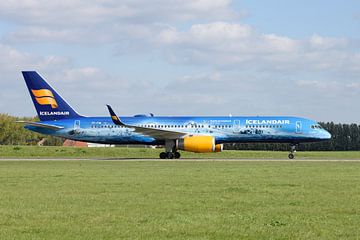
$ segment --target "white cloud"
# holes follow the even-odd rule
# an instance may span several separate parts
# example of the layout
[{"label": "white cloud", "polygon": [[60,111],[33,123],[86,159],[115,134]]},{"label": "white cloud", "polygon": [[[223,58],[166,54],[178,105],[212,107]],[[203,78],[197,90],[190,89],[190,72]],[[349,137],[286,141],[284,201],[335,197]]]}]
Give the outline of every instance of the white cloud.
[{"label": "white cloud", "polygon": [[54,56],[35,56],[26,52],[22,52],[10,46],[6,45],[0,43],[0,68],[1,76],[0,81],[2,93],[0,97],[0,112],[7,112],[12,114],[25,115],[29,116],[36,114],[31,110],[33,109],[23,80],[22,79],[21,71],[26,70],[36,70],[41,72],[46,70],[48,72],[57,72],[64,68],[67,68],[71,63],[70,59]]},{"label": "white cloud", "polygon": [[315,49],[323,50],[327,50],[335,48],[340,48],[340,49],[345,47],[348,46],[348,40],[345,38],[337,38],[323,37],[316,34],[314,34],[309,40],[310,46]]},{"label": "white cloud", "polygon": [[274,74],[263,74],[254,72],[246,73],[239,71],[226,71],[222,70],[179,76],[174,75],[174,80],[160,87],[150,80],[136,81],[119,76],[111,75],[96,67],[87,66],[78,68],[74,66],[71,60],[51,56],[43,57],[20,52],[12,47],[0,45],[0,62],[5,64],[0,65],[0,70],[3,75],[1,82],[3,89],[0,99],[0,111],[20,115],[36,115],[20,73],[21,68],[27,68],[37,70],[41,69],[40,73],[60,92],[71,105],[81,113],[87,115],[108,115],[104,104],[112,104],[121,115],[129,115],[139,113],[153,112],[157,115],[161,114],[190,115],[225,115],[229,114],[238,115],[297,115],[322,120],[340,120],[345,117],[353,122],[357,115],[348,115],[356,111],[360,87],[359,82],[353,79],[342,82],[335,78],[328,79],[320,78],[304,81],[288,75]]},{"label": "white cloud", "polygon": [[53,1],[37,0],[17,1],[5,0],[0,2],[0,19],[13,22],[17,24],[18,28],[7,37],[7,40],[16,42],[37,41],[78,42],[96,43],[97,42],[115,42],[123,39],[132,38],[148,38],[164,23],[191,21],[199,19],[206,20],[224,20],[238,18],[237,14],[230,8],[230,0],[157,0],[153,1],[137,0],[121,0],[123,1],[109,0],[105,1],[95,0],[88,1],[82,0],[73,0]]},{"label": "white cloud", "polygon": [[242,40],[245,41],[249,39],[253,34],[252,30],[248,25],[240,24],[233,24],[225,22],[212,22],[214,23],[202,24],[198,24],[192,25],[189,31],[178,32],[175,28],[171,27],[160,32],[159,37],[160,42],[163,42],[170,45],[180,44],[185,45],[196,47],[204,47],[215,49],[221,49],[224,47],[226,47],[225,51],[233,46],[229,46],[228,43],[232,44],[236,41]]},{"label": "white cloud", "polygon": [[6,45],[0,43],[0,68],[3,74],[5,74],[16,71],[24,70],[39,69],[37,70],[49,69],[49,67],[56,69],[62,68],[70,64],[70,59],[56,56],[48,56],[44,57],[40,56],[34,56],[28,53],[20,51],[13,47]]},{"label": "white cloud", "polygon": [[265,53],[296,53],[299,49],[299,42],[290,38],[273,34],[265,34],[260,37],[260,48],[262,44],[262,46],[261,50]]},{"label": "white cloud", "polygon": [[[236,20],[237,14],[231,9],[230,0],[210,0],[186,1],[175,0],[171,1],[159,0],[150,3],[144,0],[108,1],[87,1],[79,0],[73,1],[49,2],[30,0],[21,3],[15,1],[5,0],[0,3],[0,16],[11,19],[19,24],[17,29],[4,37],[8,43],[37,42],[59,42],[69,44],[75,43],[82,45],[112,44],[120,54],[140,51],[148,51],[159,50],[165,53],[165,58],[170,62],[176,64],[196,64],[219,67],[229,67],[241,69],[251,69],[264,71],[281,71],[288,72],[317,71],[348,72],[356,76],[360,73],[358,53],[352,51],[353,47],[349,39],[322,36],[315,34],[306,39],[296,39],[272,33],[261,33],[249,25],[238,22],[230,22],[225,20]],[[201,20],[207,23],[194,23],[190,27],[179,30],[176,26],[179,21],[188,20],[196,21]],[[19,11],[22,7],[27,10]],[[213,21],[218,19],[223,21]]]},{"label": "white cloud", "polygon": [[327,93],[336,94],[340,94],[349,96],[354,94],[355,98],[360,92],[360,82],[348,81],[343,81],[343,82],[332,80],[328,81],[312,80],[299,80],[301,81],[297,81],[297,85],[302,88],[310,88],[313,90],[322,94],[329,94]]},{"label": "white cloud", "polygon": [[353,46],[347,38],[331,38],[318,35],[314,35],[307,39],[293,39],[288,37],[275,34],[265,34],[259,33],[249,25],[239,23],[219,22],[202,24],[196,24],[190,27],[188,30],[180,31],[173,27],[168,28],[162,31],[154,41],[157,41],[158,46],[163,47],[166,51],[170,60],[175,63],[194,64],[193,63],[211,65],[221,67],[232,66],[241,69],[251,69],[280,71],[292,71],[296,72],[325,70],[341,72],[350,71],[360,73],[358,68],[359,64],[359,53],[353,50]]},{"label": "white cloud", "polygon": [[144,23],[149,21],[154,22],[164,20],[178,20],[207,19],[226,19],[233,18],[236,14],[230,7],[230,0],[156,0],[152,1],[138,0],[121,0],[123,1],[111,0],[104,1],[96,0],[66,0],[60,1],[30,0],[22,1],[2,0],[0,6],[0,14],[2,17],[26,24],[61,26],[69,26],[78,25],[89,26],[90,24],[107,23],[117,21],[131,20],[134,22],[140,22]]},{"label": "white cloud", "polygon": [[[2,91],[0,97],[0,109],[26,115],[34,115],[20,72],[25,69],[40,71],[63,96],[81,112],[91,115],[107,114],[104,104],[109,103],[119,107],[119,114],[128,114],[151,111],[162,114],[289,114],[313,117],[322,116],[321,120],[335,119],[343,114],[348,119],[358,119],[360,63],[359,43],[345,37],[330,37],[317,34],[299,40],[283,34],[261,32],[252,26],[239,21],[240,14],[232,9],[230,0],[158,0],[152,1],[138,0],[108,1],[96,0],[74,0],[52,1],[36,0],[15,1],[5,0],[0,2],[0,18],[13,26],[3,36],[0,45],[0,64]],[[128,77],[104,71],[100,66],[116,66],[118,59],[107,52],[110,46],[117,50],[118,55],[126,53],[135,63],[144,61],[144,52],[154,54],[156,69],[151,69],[153,76],[136,77],[128,72]],[[45,42],[47,47],[61,48],[62,44],[77,49],[76,53],[68,53],[71,57],[58,57],[51,54],[34,55],[18,50],[34,44],[38,46]],[[85,64],[81,60],[93,48],[105,55],[99,61],[110,59],[111,63],[102,62],[94,66]],[[167,75],[168,80],[159,73],[172,63],[175,70]],[[119,62],[126,61],[126,56],[120,55]],[[82,52],[88,52],[83,56],[71,58]],[[159,75],[164,78],[157,81]]]}]

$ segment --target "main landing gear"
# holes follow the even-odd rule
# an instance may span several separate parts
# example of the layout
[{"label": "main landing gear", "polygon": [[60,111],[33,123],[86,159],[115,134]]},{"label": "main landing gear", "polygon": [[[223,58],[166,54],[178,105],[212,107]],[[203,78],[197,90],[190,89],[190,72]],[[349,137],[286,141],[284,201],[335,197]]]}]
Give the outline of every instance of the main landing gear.
[{"label": "main landing gear", "polygon": [[295,157],[294,152],[295,154],[296,150],[297,144],[292,144],[291,147],[290,154],[289,152],[288,158],[290,159],[294,159]]},{"label": "main landing gear", "polygon": [[177,152],[175,140],[169,140],[165,141],[165,152],[161,152],[160,154],[160,158],[163,159],[179,159],[181,156],[179,152]]}]

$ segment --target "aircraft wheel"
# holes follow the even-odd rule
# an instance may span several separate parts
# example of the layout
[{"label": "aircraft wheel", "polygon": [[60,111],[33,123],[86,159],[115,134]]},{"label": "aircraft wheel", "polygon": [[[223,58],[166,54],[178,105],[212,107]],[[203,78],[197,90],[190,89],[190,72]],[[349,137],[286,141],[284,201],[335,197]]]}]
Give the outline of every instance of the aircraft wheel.
[{"label": "aircraft wheel", "polygon": [[290,153],[288,156],[289,159],[294,159],[294,154]]},{"label": "aircraft wheel", "polygon": [[182,155],[178,152],[175,152],[174,155],[175,159],[179,159],[181,156]]},{"label": "aircraft wheel", "polygon": [[173,159],[174,158],[174,154],[172,152],[168,152],[166,153],[167,155],[168,160],[169,159]]},{"label": "aircraft wheel", "polygon": [[161,152],[160,155],[160,159],[166,159],[167,158],[167,154],[165,152]]}]

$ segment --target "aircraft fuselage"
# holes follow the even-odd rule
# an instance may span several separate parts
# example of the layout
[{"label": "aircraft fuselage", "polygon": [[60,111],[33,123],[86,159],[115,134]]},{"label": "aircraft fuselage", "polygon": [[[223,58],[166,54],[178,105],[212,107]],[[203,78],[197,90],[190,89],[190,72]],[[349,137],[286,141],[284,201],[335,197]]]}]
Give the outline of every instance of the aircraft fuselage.
[{"label": "aircraft fuselage", "polygon": [[[199,135],[214,136],[216,144],[225,143],[266,142],[287,142],[291,143],[312,142],[327,140],[331,137],[327,131],[321,128],[315,121],[303,118],[291,117],[239,117],[233,116],[231,117],[121,117],[122,121],[129,125],[149,128],[183,132],[189,135]],[[110,117],[83,117],[76,119],[71,119],[43,122],[63,127],[61,130],[54,130],[31,126],[26,126],[27,129],[41,133],[48,134],[74,140],[110,144],[142,144],[153,145],[164,144],[164,141],[160,140],[135,132],[133,128],[115,125]]]}]

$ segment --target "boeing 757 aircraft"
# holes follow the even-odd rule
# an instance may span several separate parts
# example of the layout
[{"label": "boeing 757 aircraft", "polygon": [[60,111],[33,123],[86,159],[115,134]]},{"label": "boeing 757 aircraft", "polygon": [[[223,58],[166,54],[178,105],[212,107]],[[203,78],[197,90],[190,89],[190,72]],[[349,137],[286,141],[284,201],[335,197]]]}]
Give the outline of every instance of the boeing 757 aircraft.
[{"label": "boeing 757 aircraft", "polygon": [[26,129],[43,134],[79,141],[108,144],[130,144],[163,145],[166,150],[159,155],[161,159],[166,159],[180,158],[179,150],[201,153],[222,151],[224,143],[271,142],[291,143],[291,149],[288,157],[293,160],[296,147],[299,143],[321,141],[330,139],[331,135],[316,122],[305,118],[277,116],[270,117],[250,116],[245,117],[231,116],[217,116],[209,117],[188,116],[178,117],[146,115],[136,115],[132,117],[119,117],[108,104],[107,105],[110,115],[106,117],[86,117],[79,114],[35,71],[22,71],[23,76],[40,120],[39,122],[21,121]]}]

